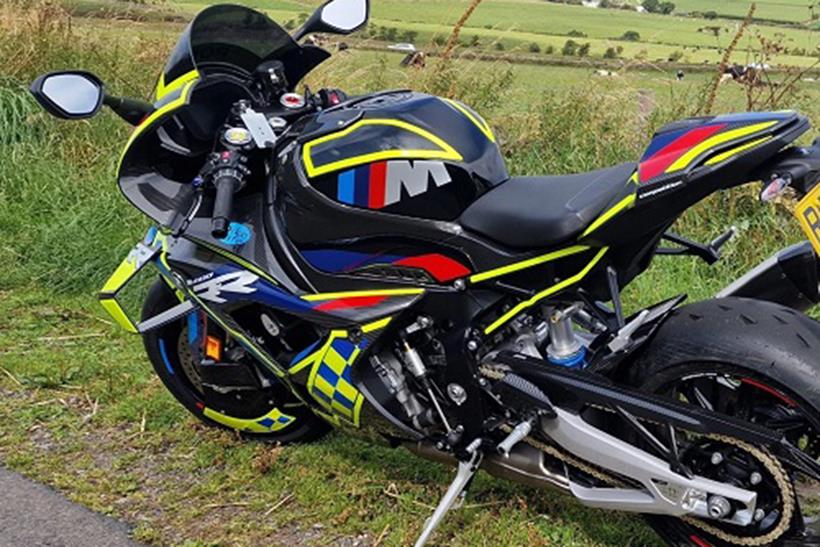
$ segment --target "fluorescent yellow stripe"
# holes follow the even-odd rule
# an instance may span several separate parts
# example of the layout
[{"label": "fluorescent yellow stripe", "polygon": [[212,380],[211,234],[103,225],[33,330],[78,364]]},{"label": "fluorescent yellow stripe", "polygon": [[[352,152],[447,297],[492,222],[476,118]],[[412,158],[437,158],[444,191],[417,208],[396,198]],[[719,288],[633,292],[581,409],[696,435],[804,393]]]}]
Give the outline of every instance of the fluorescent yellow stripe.
[{"label": "fluorescent yellow stripe", "polygon": [[667,169],[666,173],[670,173],[682,170],[690,166],[698,157],[712,149],[722,144],[754,134],[776,125],[778,121],[771,121],[744,127],[718,134],[706,140],[700,144],[694,147],[676,161]]},{"label": "fluorescent yellow stripe", "polygon": [[195,238],[190,238],[198,244],[207,248],[218,255],[239,265],[268,281],[278,286],[279,282],[269,274],[250,262],[239,256],[202,240]]},{"label": "fluorescent yellow stripe", "polygon": [[582,238],[587,236],[599,228],[611,219],[626,209],[634,206],[637,198],[636,194],[631,194],[610,209],[600,217],[582,234]]},{"label": "fluorescent yellow stripe", "polygon": [[193,70],[177,78],[167,85],[165,83],[165,77],[164,73],[160,75],[155,94],[156,100],[159,101],[169,94],[181,88],[188,83],[199,78],[200,74],[197,70]]},{"label": "fluorescent yellow stripe", "polygon": [[392,316],[384,319],[371,323],[362,327],[362,332],[367,333],[380,330],[384,328],[392,321]]},{"label": "fluorescent yellow stripe", "polygon": [[763,137],[765,138],[758,139],[751,142],[718,155],[705,162],[705,165],[713,165],[724,161],[732,157],[766,142],[772,139],[774,137]]},{"label": "fluorescent yellow stripe", "polygon": [[505,323],[526,309],[534,305],[545,298],[557,293],[568,287],[581,281],[597,264],[609,249],[604,247],[583,270],[577,274],[537,294],[528,300],[520,303],[502,316],[485,329],[485,334],[490,334],[496,330]]},{"label": "fluorescent yellow stripe", "polygon": [[542,264],[589,250],[589,246],[575,246],[513,264],[473,275],[469,278],[471,283],[478,283],[493,278],[505,275]]},{"label": "fluorescent yellow stripe", "polygon": [[113,294],[119,290],[133,277],[137,270],[136,265],[136,258],[130,252],[127,258],[121,263],[105,284],[101,291],[103,293]]},{"label": "fluorescent yellow stripe", "polygon": [[120,159],[120,165],[127,152],[138,137],[155,122],[166,115],[186,104],[189,98],[190,93],[198,80],[194,80],[185,84],[180,93],[179,97],[163,106],[155,111],[142,122],[132,133],[124,149]]},{"label": "fluorescent yellow stripe", "polygon": [[[414,159],[434,159],[462,161],[463,157],[451,146],[438,137],[421,128],[399,120],[385,119],[360,120],[345,130],[318,138],[305,144],[303,148],[303,160],[308,176],[314,178],[329,173],[369,163],[391,159],[403,158]],[[408,150],[404,149],[388,150],[366,154],[334,162],[318,167],[314,165],[311,152],[314,147],[324,143],[343,138],[364,126],[372,125],[397,127],[416,134],[438,146],[441,150],[436,151],[426,150]]]},{"label": "fluorescent yellow stripe", "polygon": [[303,300],[312,302],[315,301],[324,301],[348,298],[352,298],[376,296],[401,296],[418,295],[423,293],[424,289],[395,289],[393,290],[382,290],[360,291],[318,294],[306,295],[302,296]]},{"label": "fluorescent yellow stripe", "polygon": [[491,142],[495,143],[496,139],[490,127],[486,122],[486,121],[477,117],[461,104],[456,101],[449,99],[441,99],[459,111],[474,123]]},{"label": "fluorescent yellow stripe", "polygon": [[[206,407],[202,412],[205,416],[216,422],[236,430],[255,433],[269,433],[279,431],[289,426],[294,422],[295,418],[284,414],[277,409],[273,409],[272,411],[265,415],[255,419],[242,419],[228,416]],[[268,427],[259,423],[267,419],[272,420],[273,424]],[[283,423],[278,420],[285,417],[288,421]]]},{"label": "fluorescent yellow stripe", "polygon": [[127,315],[117,300],[113,298],[100,299],[100,304],[117,323],[119,325],[128,332],[134,334],[138,333],[138,330],[136,326]]}]

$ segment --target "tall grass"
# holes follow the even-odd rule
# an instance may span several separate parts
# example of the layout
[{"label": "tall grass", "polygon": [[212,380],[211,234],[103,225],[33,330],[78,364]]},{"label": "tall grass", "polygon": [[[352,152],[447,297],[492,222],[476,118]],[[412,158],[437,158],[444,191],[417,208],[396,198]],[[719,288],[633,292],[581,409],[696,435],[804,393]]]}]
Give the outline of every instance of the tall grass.
[{"label": "tall grass", "polygon": [[[54,4],[20,0],[7,0],[0,7],[0,234],[0,289],[34,283],[60,292],[89,293],[96,289],[148,224],[120,195],[115,182],[116,161],[129,129],[110,113],[88,122],[58,122],[41,113],[25,91],[28,84],[39,73],[62,68],[81,68],[96,72],[117,92],[146,97],[176,36],[150,39],[98,28],[106,23],[100,19],[94,26],[75,24],[69,14]],[[465,59],[455,50],[447,65],[405,70],[393,69],[384,63],[356,71],[327,67],[310,77],[311,86],[332,85],[358,93],[392,87],[405,87],[461,98],[488,117],[500,136],[510,171],[516,175],[575,172],[638,159],[654,130],[664,123],[695,113],[704,93],[687,94],[676,91],[657,97],[630,86],[628,78],[580,86],[568,92],[547,92],[531,104],[526,114],[512,115],[501,107],[515,84],[512,68],[504,63],[487,64]],[[742,189],[711,198],[686,214],[677,229],[703,241],[713,237],[731,223],[740,225],[743,236],[726,250],[730,260],[711,271],[693,261],[663,259],[633,291],[643,299],[661,298],[678,286],[702,297],[800,234],[785,207],[763,207],[756,202],[753,191]],[[715,108],[730,110],[743,108],[718,95]],[[354,50],[340,55],[357,55]]]}]

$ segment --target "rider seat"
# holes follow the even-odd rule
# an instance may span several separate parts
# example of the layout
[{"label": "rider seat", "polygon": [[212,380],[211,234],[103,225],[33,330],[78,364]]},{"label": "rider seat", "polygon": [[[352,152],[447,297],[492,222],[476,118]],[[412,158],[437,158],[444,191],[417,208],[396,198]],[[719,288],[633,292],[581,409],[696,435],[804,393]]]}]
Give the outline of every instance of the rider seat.
[{"label": "rider seat", "polygon": [[463,227],[507,247],[528,249],[555,246],[582,234],[622,192],[638,166],[634,163],[625,163],[617,166],[586,173],[560,176],[526,177],[512,178],[489,191],[471,205],[461,216],[460,223]]}]

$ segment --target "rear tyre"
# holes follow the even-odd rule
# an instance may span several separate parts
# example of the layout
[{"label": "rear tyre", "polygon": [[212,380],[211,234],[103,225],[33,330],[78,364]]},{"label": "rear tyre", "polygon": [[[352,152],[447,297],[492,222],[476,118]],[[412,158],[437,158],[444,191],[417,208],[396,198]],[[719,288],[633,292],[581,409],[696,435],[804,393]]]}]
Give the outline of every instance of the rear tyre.
[{"label": "rear tyre", "polygon": [[[171,394],[190,412],[207,425],[238,431],[249,438],[285,444],[311,441],[322,437],[329,431],[330,427],[287,391],[284,386],[275,386],[266,397],[253,397],[248,399],[247,407],[242,409],[241,415],[229,415],[216,409],[209,409],[204,402],[200,380],[197,376],[187,348],[186,321],[181,321],[166,325],[143,335],[144,346],[155,371]],[[175,295],[162,280],[157,280],[151,288],[143,306],[143,320],[157,315],[179,303]],[[262,432],[239,429],[230,425],[268,416],[275,407],[284,414],[295,419],[283,427],[276,425],[274,431]],[[269,420],[256,420],[268,424]]]},{"label": "rear tyre", "polygon": [[[664,324],[651,344],[631,370],[630,382],[642,391],[670,397],[763,425],[783,433],[789,441],[816,460],[820,455],[820,324],[799,312],[771,303],[747,299],[729,298],[698,303],[682,308]],[[669,517],[648,517],[649,524],[671,545],[717,546],[730,545],[757,545],[752,537],[758,534],[763,537],[767,531],[764,525],[768,522],[770,531],[778,527],[776,507],[769,521],[762,521],[758,529],[748,529],[749,539],[731,541],[706,533],[687,522]],[[798,503],[788,524],[788,531],[776,540],[764,545],[785,545],[792,541],[806,542],[805,527]],[[744,531],[728,526],[726,531],[736,538],[744,535]],[[799,483],[797,487],[798,501],[808,490],[805,483]],[[772,499],[773,492],[759,492],[761,499]]]}]

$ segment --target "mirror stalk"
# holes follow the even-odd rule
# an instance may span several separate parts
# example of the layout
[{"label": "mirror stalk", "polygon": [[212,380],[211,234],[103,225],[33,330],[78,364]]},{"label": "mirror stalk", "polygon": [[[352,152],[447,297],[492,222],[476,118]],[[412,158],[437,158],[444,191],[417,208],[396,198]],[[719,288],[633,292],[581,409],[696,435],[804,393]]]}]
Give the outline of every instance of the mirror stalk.
[{"label": "mirror stalk", "polygon": [[107,106],[121,118],[133,126],[139,125],[145,118],[153,113],[156,110],[152,104],[138,100],[106,95],[103,100],[103,104]]}]

